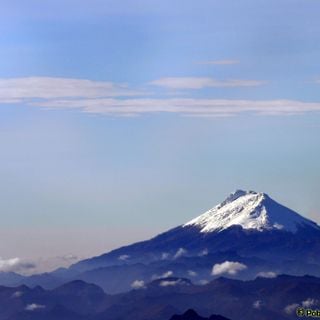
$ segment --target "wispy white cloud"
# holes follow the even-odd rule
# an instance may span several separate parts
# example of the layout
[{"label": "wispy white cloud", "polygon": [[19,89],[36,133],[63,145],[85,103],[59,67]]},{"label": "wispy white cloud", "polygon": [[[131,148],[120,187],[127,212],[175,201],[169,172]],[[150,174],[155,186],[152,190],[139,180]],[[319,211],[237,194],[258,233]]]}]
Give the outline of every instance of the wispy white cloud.
[{"label": "wispy white cloud", "polygon": [[34,303],[27,305],[25,308],[26,311],[35,311],[40,309],[44,309],[45,307],[44,305],[36,304],[37,303]]},{"label": "wispy white cloud", "polygon": [[216,99],[148,99],[143,98],[139,99],[84,99],[62,100],[51,100],[43,102],[32,102],[33,106],[50,108],[51,109],[77,109],[86,113],[114,116],[136,116],[145,114],[166,113],[174,113],[194,117],[227,117],[246,114],[276,116],[291,115],[299,115],[311,112],[320,112],[320,102],[307,102],[292,100],[238,100]]},{"label": "wispy white cloud", "polygon": [[123,261],[125,261],[129,259],[131,257],[129,255],[123,254],[125,255],[120,255],[118,258],[118,260]]},{"label": "wispy white cloud", "polygon": [[160,282],[159,286],[163,287],[167,287],[179,285],[185,285],[186,283],[180,279],[172,279],[168,280],[164,280]]},{"label": "wispy white cloud", "polygon": [[35,264],[32,263],[21,259],[19,258],[4,259],[0,257],[0,272],[22,272],[26,270],[34,269],[35,268]]},{"label": "wispy white cloud", "polygon": [[261,309],[261,308],[263,304],[261,300],[258,300],[254,302],[252,306],[253,306],[254,309]]},{"label": "wispy white cloud", "polygon": [[293,303],[289,305],[288,305],[284,308],[284,312],[290,315],[294,314],[299,306],[301,306],[305,308],[310,308],[316,306],[318,306],[320,303],[320,301],[317,299],[313,298],[309,298],[299,303]]},{"label": "wispy white cloud", "polygon": [[320,301],[316,299],[312,298],[309,298],[304,301],[302,301],[302,306],[306,308],[309,308],[320,304]]},{"label": "wispy white cloud", "polygon": [[183,248],[179,248],[174,256],[174,259],[177,259],[186,255],[187,254],[187,250]]},{"label": "wispy white cloud", "polygon": [[239,64],[240,62],[239,60],[231,59],[225,59],[223,60],[217,60],[201,61],[197,62],[197,64],[206,65],[232,65]]},{"label": "wispy white cloud", "polygon": [[[178,114],[189,117],[229,117],[244,114],[277,116],[292,115],[299,115],[312,112],[320,112],[320,102],[306,102],[294,100],[256,100],[181,98],[148,98],[144,95],[140,97],[131,97],[140,94],[125,87],[106,82],[93,82],[89,80],[50,78],[23,78],[19,79],[0,79],[0,104],[19,104],[48,109],[73,109],[84,113],[120,117],[137,116],[145,114],[152,114],[165,113]],[[205,84],[206,80],[201,84],[190,81],[189,86],[197,87]]]},{"label": "wispy white cloud", "polygon": [[21,291],[17,291],[13,293],[11,297],[14,298],[18,298],[22,297],[24,293]]},{"label": "wispy white cloud", "polygon": [[9,271],[13,268],[14,268],[21,263],[20,259],[18,258],[4,259],[0,258],[0,270],[3,271]]},{"label": "wispy white cloud", "polygon": [[257,275],[257,277],[266,278],[275,278],[277,277],[277,273],[270,271],[266,271],[264,272],[259,272]]},{"label": "wispy white cloud", "polygon": [[164,278],[171,277],[173,274],[173,272],[169,270],[169,271],[166,272],[160,276],[160,278]]},{"label": "wispy white cloud", "polygon": [[0,102],[7,103],[23,100],[34,99],[48,99],[71,98],[81,97],[84,98],[112,97],[137,96],[143,93],[128,88],[127,84],[116,84],[111,82],[95,81],[83,79],[64,78],[44,77],[27,77],[25,78],[0,78]]},{"label": "wispy white cloud", "polygon": [[245,87],[255,87],[263,85],[267,82],[263,81],[257,80],[251,80],[233,79],[222,81],[211,78],[205,77],[168,77],[152,81],[150,84],[157,86],[164,87],[170,89],[200,89],[212,87],[221,88],[226,87],[224,88]]},{"label": "wispy white cloud", "polygon": [[199,256],[207,256],[209,252],[207,248],[203,249],[199,254]]},{"label": "wispy white cloud", "polygon": [[196,277],[198,275],[197,272],[196,272],[192,270],[188,270],[188,275],[192,277]]},{"label": "wispy white cloud", "polygon": [[215,264],[212,269],[212,275],[216,275],[215,276],[224,274],[235,275],[241,271],[247,269],[247,266],[241,263],[237,262],[226,261],[220,264]]},{"label": "wispy white cloud", "polygon": [[170,255],[169,253],[165,252],[163,252],[161,256],[161,260],[165,260],[169,259]]},{"label": "wispy white cloud", "polygon": [[131,285],[132,288],[135,289],[141,289],[145,288],[145,282],[142,280],[135,280]]},{"label": "wispy white cloud", "polygon": [[160,275],[155,274],[150,278],[153,280],[159,279],[166,278],[173,276],[173,272],[170,270],[168,271],[167,271]]},{"label": "wispy white cloud", "polygon": [[47,101],[30,103],[30,105],[54,109],[77,109],[86,113],[114,116],[136,116],[144,114],[167,113],[175,113],[195,117],[225,117],[234,116],[242,114],[267,115],[271,116],[292,115],[299,115],[311,112],[320,112],[320,102],[306,102],[291,100],[239,100],[205,99],[142,99],[83,99],[61,100],[51,100]]},{"label": "wispy white cloud", "polygon": [[289,315],[291,315],[296,312],[296,310],[299,306],[300,305],[295,303],[293,304],[288,305],[284,308],[284,312]]}]

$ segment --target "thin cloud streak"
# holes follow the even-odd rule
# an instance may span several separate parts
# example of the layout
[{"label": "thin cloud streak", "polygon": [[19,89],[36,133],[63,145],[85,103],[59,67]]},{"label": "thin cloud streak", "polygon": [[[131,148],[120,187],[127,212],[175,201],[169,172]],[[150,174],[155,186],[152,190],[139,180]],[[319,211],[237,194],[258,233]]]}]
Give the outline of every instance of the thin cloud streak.
[{"label": "thin cloud streak", "polygon": [[[13,105],[21,104],[36,107],[50,109],[74,109],[84,113],[111,116],[132,117],[147,114],[170,113],[190,117],[229,117],[244,114],[276,116],[293,115],[299,115],[307,113],[320,111],[320,102],[306,102],[294,100],[253,100],[186,98],[148,98],[146,92],[130,89],[127,85],[115,84],[111,82],[99,82],[88,80],[60,78],[32,77],[30,78],[0,79],[0,104]],[[242,80],[234,80],[221,83],[210,78],[167,78],[158,80],[158,84],[193,89],[214,85],[235,86],[239,85],[244,86],[255,83],[247,83]],[[172,79],[168,81],[164,79]]]},{"label": "thin cloud streak", "polygon": [[166,77],[168,78],[163,78],[150,82],[151,85],[153,85],[170,89],[190,89],[194,90],[208,88],[212,87],[219,88],[224,88],[247,87],[255,87],[265,85],[266,81],[254,80],[233,79],[222,81],[211,78],[205,77]]},{"label": "thin cloud streak", "polygon": [[10,101],[16,101],[19,99],[46,99],[69,98],[79,97],[84,98],[113,97],[121,97],[138,96],[146,93],[129,89],[126,84],[117,84],[110,82],[94,81],[83,79],[64,78],[42,77],[27,77],[25,78],[20,78],[0,79],[0,101],[4,103],[10,103]]},{"label": "thin cloud streak", "polygon": [[197,64],[206,65],[233,65],[238,64],[241,62],[238,60],[227,59],[225,60],[215,60],[205,61],[201,61],[197,62]]},{"label": "thin cloud streak", "polygon": [[41,309],[45,309],[45,305],[35,304],[37,303],[34,303],[27,305],[25,308],[26,311],[35,311]]},{"label": "thin cloud streak", "polygon": [[146,114],[169,113],[195,117],[227,117],[245,114],[276,116],[295,115],[299,115],[307,113],[320,111],[320,103],[315,103],[290,100],[230,100],[208,99],[142,99],[89,99],[67,100],[57,100],[42,102],[36,102],[30,103],[30,105],[55,109],[77,109],[86,113],[114,116],[136,116]]}]

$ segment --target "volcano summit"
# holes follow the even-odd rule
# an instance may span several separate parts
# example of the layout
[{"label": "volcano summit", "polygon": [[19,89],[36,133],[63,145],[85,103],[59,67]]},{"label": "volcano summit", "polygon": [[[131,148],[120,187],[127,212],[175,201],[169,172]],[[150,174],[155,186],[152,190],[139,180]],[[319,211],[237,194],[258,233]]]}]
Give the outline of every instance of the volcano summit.
[{"label": "volcano summit", "polygon": [[227,197],[223,202],[189,222],[183,224],[146,241],[135,243],[89,259],[83,260],[66,269],[60,269],[49,274],[36,275],[22,279],[16,282],[5,284],[26,284],[31,286],[40,285],[46,288],[52,288],[67,281],[81,280],[99,285],[108,293],[120,293],[138,287],[142,288],[148,283],[160,278],[176,277],[176,280],[162,282],[168,285],[186,283],[178,279],[189,279],[196,283],[206,283],[221,275],[244,280],[253,279],[259,276],[269,277],[284,273],[298,276],[307,274],[316,276],[320,276],[320,227],[314,222],[289,209],[273,200],[264,193],[238,190]]},{"label": "volcano summit", "polygon": [[279,204],[270,198],[267,194],[250,191],[237,190],[228,197],[225,201],[184,225],[185,226],[195,226],[201,228],[201,232],[208,232],[221,231],[236,225],[240,226],[244,229],[254,229],[259,231],[268,230],[284,230],[294,232],[300,227],[307,226],[318,228],[316,224],[293,211]]}]

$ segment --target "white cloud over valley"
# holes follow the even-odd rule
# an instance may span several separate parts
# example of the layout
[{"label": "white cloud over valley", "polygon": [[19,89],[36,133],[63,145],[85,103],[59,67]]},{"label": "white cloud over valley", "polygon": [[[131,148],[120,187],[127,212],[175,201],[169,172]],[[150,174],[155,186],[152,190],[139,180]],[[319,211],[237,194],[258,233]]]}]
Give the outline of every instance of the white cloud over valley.
[{"label": "white cloud over valley", "polygon": [[299,307],[299,304],[294,303],[294,304],[287,305],[284,309],[284,311],[286,314],[291,315],[295,313],[297,308]]},{"label": "white cloud over valley", "polygon": [[187,254],[187,250],[183,248],[179,248],[174,256],[174,259],[177,259],[182,257],[186,255]]},{"label": "white cloud over valley", "polygon": [[37,266],[31,262],[25,261],[17,257],[8,259],[4,259],[0,257],[0,272],[22,272],[28,270],[33,269]]},{"label": "white cloud over valley", "polygon": [[40,309],[44,309],[46,307],[43,305],[38,304],[34,303],[31,303],[33,304],[28,304],[25,308],[26,311],[35,311]]},{"label": "white cloud over valley", "polygon": [[173,272],[170,270],[163,273],[164,274],[158,275],[156,274],[151,277],[152,280],[164,278],[168,278],[173,276]]},{"label": "white cloud over valley", "polygon": [[17,291],[13,293],[11,297],[14,298],[18,298],[22,297],[24,293],[21,291]]},{"label": "white cloud over valley", "polygon": [[171,286],[182,285],[186,283],[181,280],[181,279],[178,279],[174,280],[165,280],[161,281],[159,285],[162,287],[169,287]]},{"label": "white cloud over valley", "polygon": [[123,254],[125,255],[120,255],[118,258],[118,260],[123,261],[125,261],[129,259],[131,257],[129,255]]},{"label": "white cloud over valley", "polygon": [[267,271],[265,272],[259,272],[257,275],[257,277],[266,278],[273,278],[277,277],[277,273],[271,271]]},{"label": "white cloud over valley", "polygon": [[263,304],[261,300],[258,300],[254,302],[252,306],[253,306],[254,309],[261,309],[261,308]]},{"label": "white cloud over valley", "polygon": [[192,277],[196,277],[198,275],[197,272],[196,272],[192,270],[188,270],[188,275]]},{"label": "white cloud over valley", "polygon": [[231,275],[235,275],[241,271],[247,269],[247,266],[244,264],[237,262],[226,261],[220,264],[215,264],[212,269],[212,275],[216,276],[219,275],[226,274]]},{"label": "white cloud over valley", "polygon": [[145,288],[145,282],[142,280],[135,280],[131,285],[132,288],[135,289],[141,289]]},{"label": "white cloud over valley", "polygon": [[306,308],[308,308],[316,306],[316,305],[319,306],[320,302],[318,299],[310,298],[307,299],[303,301],[302,302],[302,306]]}]

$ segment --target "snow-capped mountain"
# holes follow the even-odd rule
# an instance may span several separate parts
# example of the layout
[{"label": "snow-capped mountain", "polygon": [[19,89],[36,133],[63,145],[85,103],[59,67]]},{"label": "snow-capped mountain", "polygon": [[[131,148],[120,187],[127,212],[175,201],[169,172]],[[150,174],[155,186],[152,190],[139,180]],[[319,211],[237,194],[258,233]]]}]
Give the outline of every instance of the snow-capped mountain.
[{"label": "snow-capped mountain", "polygon": [[286,250],[294,254],[304,241],[319,241],[320,249],[320,227],[314,222],[304,217],[271,199],[267,194],[250,191],[237,190],[216,206],[192,220],[186,223],[161,234],[149,240],[141,242],[115,250],[101,256],[82,261],[71,268],[81,268],[87,269],[88,265],[101,266],[120,264],[132,264],[140,262],[147,263],[154,261],[199,255],[203,252],[213,253],[231,250],[249,255],[256,255],[259,248],[259,256],[264,255],[272,250],[275,256],[279,251],[282,255],[283,248],[290,244]]},{"label": "snow-capped mountain", "polygon": [[149,240],[132,244],[92,258],[80,261],[67,269],[60,269],[52,273],[25,278],[17,284],[38,285],[48,288],[52,288],[67,281],[76,280],[81,280],[96,284],[100,286],[109,293],[116,293],[130,290],[133,283],[141,286],[157,278],[172,276],[184,278],[191,278],[197,282],[210,281],[214,275],[213,266],[241,266],[241,272],[230,273],[232,276],[242,279],[252,279],[260,274],[269,276],[284,273],[296,275],[302,275],[307,274],[320,276],[320,226],[271,199],[267,194],[250,191],[244,191],[238,190],[221,203],[198,217],[188,222],[156,236]]},{"label": "snow-capped mountain", "polygon": [[284,230],[292,232],[296,232],[299,226],[305,225],[316,228],[318,227],[315,223],[305,218],[293,211],[287,208],[282,206],[270,198],[267,194],[250,191],[237,190],[229,196],[226,200],[198,217],[183,225],[184,227],[191,226],[199,227],[203,233],[217,231],[221,231],[236,225],[240,226],[244,229],[254,229],[259,231],[276,229],[277,230]]}]

